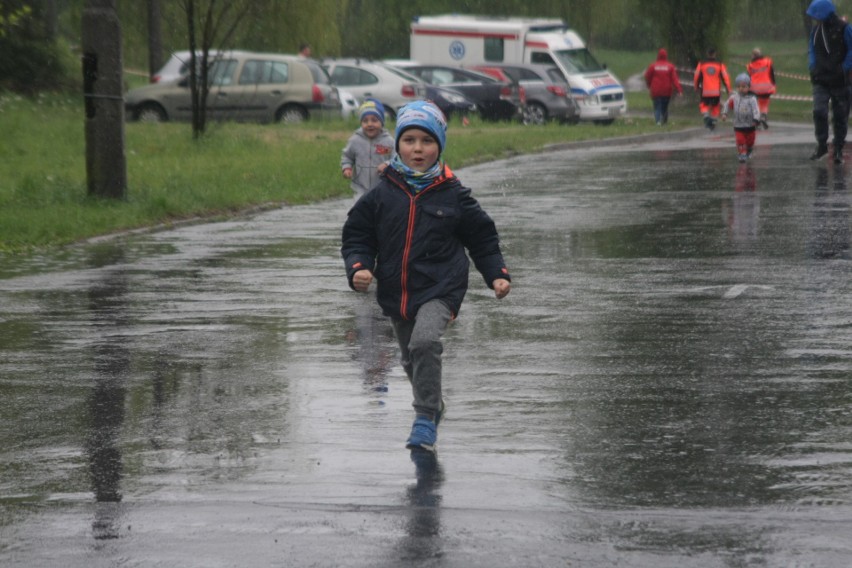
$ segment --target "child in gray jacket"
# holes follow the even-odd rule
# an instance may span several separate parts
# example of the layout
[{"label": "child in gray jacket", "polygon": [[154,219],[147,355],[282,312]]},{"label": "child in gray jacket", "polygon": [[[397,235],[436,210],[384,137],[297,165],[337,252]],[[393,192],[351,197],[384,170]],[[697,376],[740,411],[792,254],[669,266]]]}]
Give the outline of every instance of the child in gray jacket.
[{"label": "child in gray jacket", "polygon": [[728,113],[732,112],[739,161],[744,162],[748,160],[753,152],[756,136],[756,128],[760,120],[760,113],[756,97],[750,90],[751,79],[748,74],[742,73],[735,78],[735,92],[731,94],[722,111],[722,121],[726,120]]},{"label": "child in gray jacket", "polygon": [[379,179],[379,175],[387,165],[393,155],[394,147],[394,139],[384,127],[384,109],[382,104],[374,99],[366,99],[359,109],[361,127],[353,133],[342,152],[340,165],[344,177],[351,180],[351,187],[355,194],[356,199],[374,187]]}]

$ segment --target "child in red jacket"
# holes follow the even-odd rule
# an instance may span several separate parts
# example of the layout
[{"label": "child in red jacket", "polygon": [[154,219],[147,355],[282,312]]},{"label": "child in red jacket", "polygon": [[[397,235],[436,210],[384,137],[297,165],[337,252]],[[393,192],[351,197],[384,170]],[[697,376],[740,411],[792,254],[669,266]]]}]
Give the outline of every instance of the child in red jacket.
[{"label": "child in red jacket", "polygon": [[654,107],[655,120],[657,125],[663,125],[667,123],[668,117],[668,108],[670,100],[675,91],[681,96],[683,91],[674,65],[668,61],[666,49],[661,48],[658,53],[657,60],[648,67],[644,75]]}]

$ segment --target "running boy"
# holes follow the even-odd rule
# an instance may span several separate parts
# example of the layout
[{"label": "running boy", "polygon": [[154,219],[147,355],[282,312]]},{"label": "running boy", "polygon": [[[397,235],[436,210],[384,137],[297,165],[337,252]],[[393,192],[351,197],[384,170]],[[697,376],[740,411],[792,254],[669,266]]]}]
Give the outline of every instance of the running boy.
[{"label": "running boy", "polygon": [[429,101],[415,101],[404,106],[398,113],[396,131],[396,154],[375,188],[361,197],[349,212],[342,233],[342,252],[350,288],[365,293],[375,277],[377,284],[377,299],[385,315],[389,317],[401,350],[401,363],[411,382],[416,415],[406,447],[434,451],[437,438],[437,428],[444,410],[442,390],[441,338],[448,324],[458,313],[468,286],[469,261],[465,249],[497,298],[502,300],[510,291],[510,277],[501,252],[495,224],[441,158],[446,142],[446,120],[440,109]]},{"label": "running boy", "polygon": [[372,99],[366,99],[359,109],[360,122],[361,126],[352,134],[342,152],[340,165],[344,177],[351,180],[350,186],[355,193],[356,199],[374,187],[379,180],[379,174],[386,166],[391,157],[394,146],[394,139],[384,127],[384,107],[379,101]]},{"label": "running boy", "polygon": [[748,74],[742,73],[735,78],[736,92],[732,93],[725,105],[722,114],[722,120],[727,120],[728,111],[732,111],[738,156],[739,162],[746,162],[752,154],[756,136],[756,128],[760,123],[760,112],[756,97],[750,91],[751,80]]}]

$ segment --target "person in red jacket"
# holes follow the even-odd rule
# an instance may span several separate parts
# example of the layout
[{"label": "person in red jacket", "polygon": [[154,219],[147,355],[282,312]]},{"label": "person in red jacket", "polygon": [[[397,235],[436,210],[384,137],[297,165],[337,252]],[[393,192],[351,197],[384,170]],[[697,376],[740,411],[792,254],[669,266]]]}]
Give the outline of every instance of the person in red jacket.
[{"label": "person in red jacket", "polygon": [[668,117],[668,108],[671,97],[676,90],[678,95],[682,95],[683,91],[674,65],[668,61],[667,51],[662,47],[658,53],[657,60],[646,69],[644,76],[651,97],[653,101],[656,125],[666,124]]},{"label": "person in red jacket", "polygon": [[710,48],[707,53],[707,60],[700,62],[695,70],[694,79],[694,87],[700,98],[699,109],[703,116],[705,127],[712,131],[715,127],[716,122],[721,110],[721,89],[723,85],[730,96],[731,91],[730,79],[725,65],[716,59],[716,49]]},{"label": "person in red jacket", "polygon": [[770,96],[776,92],[776,84],[773,63],[770,57],[764,56],[759,48],[755,48],[752,53],[752,60],[747,67],[747,71],[751,79],[751,91],[756,95],[760,114],[760,124],[764,129],[768,129],[768,115]]}]

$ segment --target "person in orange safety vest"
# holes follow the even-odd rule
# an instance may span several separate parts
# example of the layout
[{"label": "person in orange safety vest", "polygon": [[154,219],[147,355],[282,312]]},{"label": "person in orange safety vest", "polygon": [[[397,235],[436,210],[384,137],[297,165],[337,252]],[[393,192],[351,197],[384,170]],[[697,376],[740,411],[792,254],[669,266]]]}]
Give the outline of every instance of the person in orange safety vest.
[{"label": "person in orange safety vest", "polygon": [[716,49],[710,48],[707,53],[707,59],[699,63],[695,70],[694,85],[696,92],[700,97],[699,109],[703,116],[705,127],[712,131],[715,127],[719,115],[721,111],[721,89],[723,85],[730,96],[731,91],[730,79],[725,65],[716,59]]},{"label": "person in orange safety vest", "polygon": [[747,71],[751,79],[751,91],[756,95],[760,114],[760,124],[764,130],[769,128],[767,119],[768,115],[770,96],[776,92],[776,84],[774,68],[771,58],[764,56],[759,48],[755,48],[752,53],[752,60],[747,67]]}]

